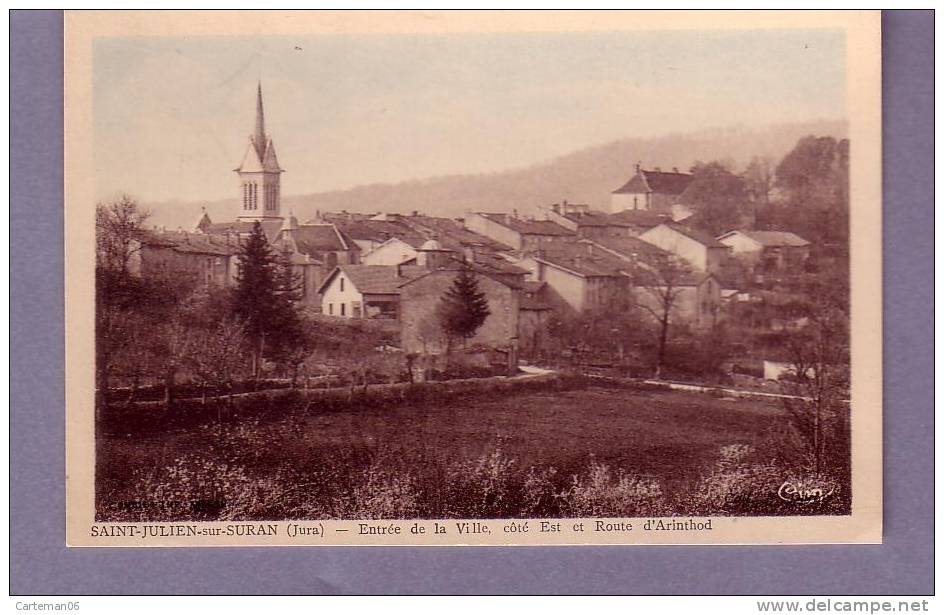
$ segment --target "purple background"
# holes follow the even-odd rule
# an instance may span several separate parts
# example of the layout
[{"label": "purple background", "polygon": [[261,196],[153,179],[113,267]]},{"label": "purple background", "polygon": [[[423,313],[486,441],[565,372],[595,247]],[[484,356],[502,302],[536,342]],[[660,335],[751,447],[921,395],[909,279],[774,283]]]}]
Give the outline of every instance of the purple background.
[{"label": "purple background", "polygon": [[67,549],[64,545],[64,424],[62,202],[62,14],[56,11],[11,11],[11,49],[11,361],[10,592],[15,595],[150,594],[493,593],[722,594],[931,594],[933,590],[933,275],[933,11],[891,11],[883,15],[885,306],[885,544],[880,546],[700,547],[335,548]]}]

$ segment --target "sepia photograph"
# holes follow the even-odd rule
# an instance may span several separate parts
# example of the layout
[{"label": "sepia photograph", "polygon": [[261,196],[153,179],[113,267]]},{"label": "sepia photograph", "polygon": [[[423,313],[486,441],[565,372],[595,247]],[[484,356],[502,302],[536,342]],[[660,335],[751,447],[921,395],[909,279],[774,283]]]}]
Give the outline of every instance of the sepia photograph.
[{"label": "sepia photograph", "polygon": [[460,13],[278,12],[119,12],[67,14],[66,102],[69,539],[71,545],[716,543],[881,542],[881,187],[878,17],[874,12],[821,13],[683,12]]}]

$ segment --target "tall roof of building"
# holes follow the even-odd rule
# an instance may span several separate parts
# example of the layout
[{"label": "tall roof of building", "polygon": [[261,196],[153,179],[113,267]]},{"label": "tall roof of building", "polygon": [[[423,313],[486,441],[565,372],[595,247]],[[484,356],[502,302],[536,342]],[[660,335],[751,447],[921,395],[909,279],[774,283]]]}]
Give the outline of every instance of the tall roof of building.
[{"label": "tall roof of building", "polygon": [[586,277],[609,277],[624,276],[632,266],[624,260],[598,247],[593,246],[592,242],[580,242],[571,244],[556,244],[539,250],[532,258],[565,269]]},{"label": "tall roof of building", "polygon": [[675,171],[669,172],[664,172],[660,170],[646,170],[637,168],[636,174],[621,187],[613,192],[613,194],[638,193],[653,193],[677,196],[686,190],[694,177],[690,174]]},{"label": "tall roof of building", "polygon": [[327,252],[347,251],[351,247],[334,224],[307,224],[286,232],[290,233],[298,252],[311,256],[317,256]]},{"label": "tall roof of building", "polygon": [[480,213],[478,214],[492,221],[507,227],[521,234],[528,235],[559,236],[572,236],[574,233],[568,229],[554,222],[546,220],[531,220],[519,218],[507,213]]},{"label": "tall roof of building", "polygon": [[329,285],[339,272],[343,272],[357,290],[363,294],[397,294],[399,285],[403,280],[398,274],[398,267],[390,265],[340,265],[330,274],[324,280],[319,288],[319,292]]},{"label": "tall roof of building", "polygon": [[616,222],[627,226],[639,228],[650,228],[665,222],[671,222],[672,218],[671,214],[649,210],[625,210],[608,215],[612,220]]},{"label": "tall roof of building", "polygon": [[440,243],[444,246],[457,251],[465,247],[483,247],[498,251],[509,251],[510,247],[492,239],[467,229],[458,221],[450,218],[422,215],[402,216],[400,221],[420,233],[435,236]]},{"label": "tall roof of building", "polygon": [[411,265],[339,265],[324,279],[319,287],[318,292],[322,292],[340,272],[344,273],[358,291],[363,294],[399,294],[399,287],[407,281],[425,275],[431,271],[427,267]]},{"label": "tall roof of building", "polygon": [[230,256],[236,254],[239,250],[239,243],[238,238],[234,237],[230,239],[222,237],[183,231],[143,231],[140,235],[141,243],[148,246],[169,248],[181,253],[210,255],[217,256]]},{"label": "tall roof of building", "polygon": [[740,233],[753,239],[765,247],[804,247],[810,245],[809,241],[791,232],[784,231],[734,230],[717,237],[719,241],[736,233]]},{"label": "tall roof of building", "polygon": [[[254,223],[253,221],[245,220],[233,220],[233,221],[214,223],[214,222],[205,223],[197,228],[201,232],[210,235],[246,235],[251,233]],[[274,241],[280,230],[283,222],[281,218],[274,217],[260,220],[259,222],[269,242]]]}]

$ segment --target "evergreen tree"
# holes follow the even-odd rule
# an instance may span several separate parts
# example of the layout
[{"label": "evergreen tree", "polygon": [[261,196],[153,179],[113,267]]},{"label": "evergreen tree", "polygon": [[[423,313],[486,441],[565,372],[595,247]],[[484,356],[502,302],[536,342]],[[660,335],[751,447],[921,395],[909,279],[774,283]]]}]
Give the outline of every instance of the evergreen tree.
[{"label": "evergreen tree", "polygon": [[310,354],[312,339],[305,329],[303,320],[296,309],[296,302],[302,299],[302,283],[300,275],[293,269],[288,252],[283,252],[276,257],[275,262],[276,271],[275,278],[275,301],[274,308],[269,320],[269,328],[272,332],[266,345],[266,357],[293,371]]},{"label": "evergreen tree", "polygon": [[238,255],[236,285],[234,296],[234,310],[245,324],[245,334],[250,346],[253,364],[253,375],[257,376],[267,337],[272,331],[275,316],[279,313],[278,281],[279,275],[276,257],[272,252],[261,226],[257,220],[254,224],[248,240],[241,244]]},{"label": "evergreen tree", "polygon": [[465,265],[455,279],[452,285],[444,294],[440,301],[438,310],[441,328],[449,339],[457,337],[467,340],[475,335],[490,313],[486,296],[479,288],[476,276],[470,266]]}]

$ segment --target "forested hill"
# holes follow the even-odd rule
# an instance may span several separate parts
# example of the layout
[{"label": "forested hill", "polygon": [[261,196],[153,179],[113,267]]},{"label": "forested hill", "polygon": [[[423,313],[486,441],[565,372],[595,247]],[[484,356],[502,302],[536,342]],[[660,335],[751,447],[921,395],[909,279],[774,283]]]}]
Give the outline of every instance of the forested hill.
[{"label": "forested hill", "polygon": [[[716,129],[687,134],[672,134],[655,138],[627,138],[588,148],[524,168],[485,174],[444,176],[392,184],[374,184],[316,194],[283,196],[283,212],[293,211],[302,222],[314,217],[317,211],[390,212],[418,212],[460,218],[466,210],[517,211],[523,214],[534,213],[538,207],[565,199],[572,202],[588,203],[595,208],[606,207],[611,192],[629,179],[637,162],[648,168],[688,170],[696,161],[720,160],[739,173],[753,156],[767,156],[778,162],[801,137],[808,135],[847,137],[847,124],[842,121],[822,121],[797,124],[781,124],[762,129]],[[203,206],[214,220],[232,219],[238,201],[234,198],[210,202],[163,202],[142,204],[153,213],[149,223],[170,228],[193,226]]]}]

